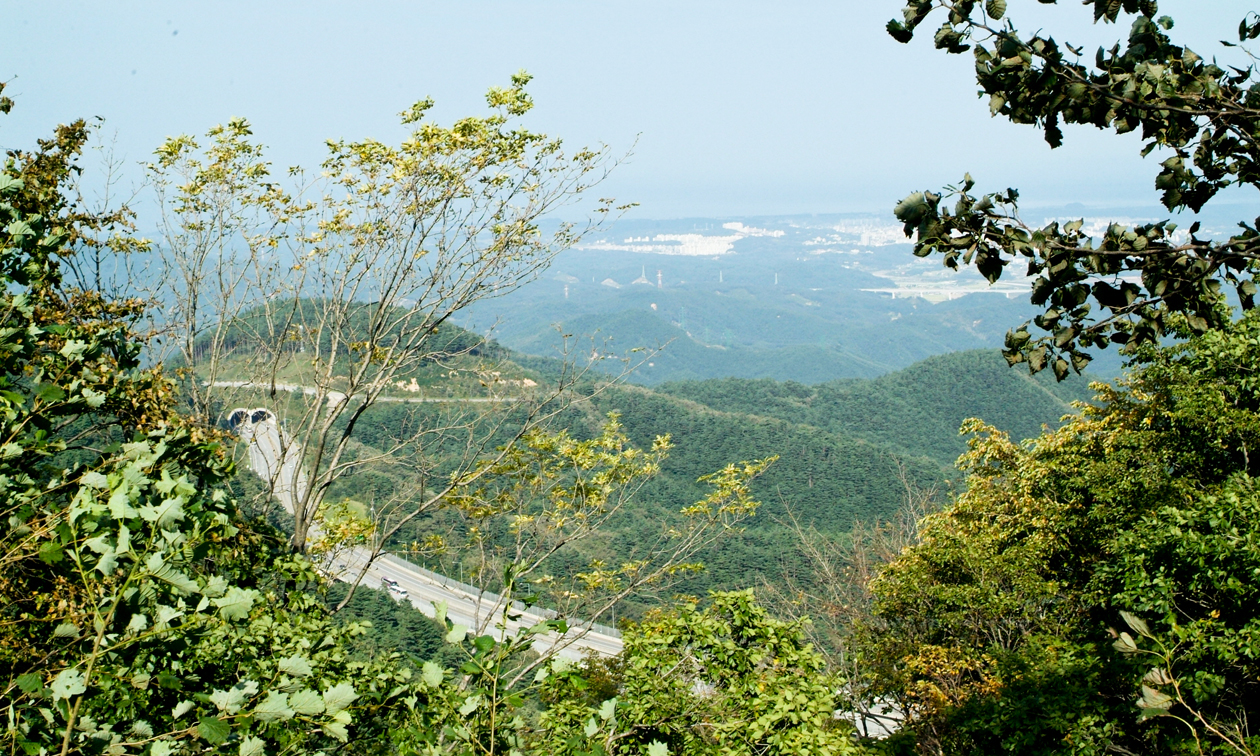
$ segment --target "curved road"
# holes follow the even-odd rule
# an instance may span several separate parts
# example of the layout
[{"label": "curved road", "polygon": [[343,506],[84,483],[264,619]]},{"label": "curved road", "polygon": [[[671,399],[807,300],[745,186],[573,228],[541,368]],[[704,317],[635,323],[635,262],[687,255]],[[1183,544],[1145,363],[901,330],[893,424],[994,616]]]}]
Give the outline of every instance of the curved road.
[{"label": "curved road", "polygon": [[[503,609],[503,599],[499,596],[449,579],[394,556],[383,554],[372,562],[370,549],[355,548],[340,557],[332,572],[334,578],[350,583],[359,580],[364,564],[368,565],[362,579],[364,585],[388,585],[389,581],[406,591],[408,600],[429,617],[436,616],[436,606],[445,603],[447,616],[456,625],[472,630],[495,627]],[[273,485],[275,496],[289,513],[304,495],[308,480],[302,467],[300,446],[279,428],[274,413],[264,408],[233,410],[229,420],[240,438],[248,443],[250,468],[264,480]],[[556,654],[572,659],[580,659],[588,650],[605,657],[621,653],[623,641],[615,630],[597,625],[592,628],[573,627],[562,637],[552,633],[539,638],[533,646],[541,655]],[[506,633],[510,635],[554,616],[550,611],[535,608],[526,610],[518,605],[517,618],[507,622]]]}]

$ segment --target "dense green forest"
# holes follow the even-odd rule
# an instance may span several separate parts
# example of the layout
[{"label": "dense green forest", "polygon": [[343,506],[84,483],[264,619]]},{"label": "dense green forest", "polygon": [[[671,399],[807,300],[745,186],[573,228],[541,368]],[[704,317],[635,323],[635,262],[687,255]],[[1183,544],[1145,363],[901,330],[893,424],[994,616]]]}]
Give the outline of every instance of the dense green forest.
[{"label": "dense green forest", "polygon": [[966,440],[957,433],[964,418],[977,417],[1021,440],[1039,435],[1043,424],[1056,424],[1060,416],[1076,412],[1071,403],[1091,399],[1087,376],[1074,376],[1060,383],[1045,375],[1032,376],[1011,370],[996,350],[960,352],[928,358],[912,366],[871,380],[834,381],[813,385],[765,380],[726,379],[663,384],[658,391],[726,411],[776,418],[879,444],[906,454],[928,457],[948,466],[966,449]]},{"label": "dense green forest", "polygon": [[[618,412],[629,437],[638,446],[647,446],[655,436],[669,434],[675,445],[659,474],[638,493],[633,507],[616,521],[594,552],[589,545],[563,558],[576,570],[593,559],[626,560],[662,524],[676,520],[678,511],[704,493],[698,477],[731,461],[779,455],[779,460],[751,485],[762,506],[742,530],[703,554],[704,572],[681,582],[676,589],[693,594],[757,586],[764,579],[775,583],[786,572],[807,584],[813,582],[808,567],[795,551],[792,519],[838,538],[856,523],[891,519],[905,503],[908,489],[937,490],[944,496],[954,459],[966,449],[967,439],[958,431],[965,418],[978,417],[1018,439],[1038,436],[1043,425],[1056,426],[1063,416],[1075,411],[1068,402],[1089,397],[1083,377],[1062,383],[1009,370],[996,351],[947,354],[871,381],[849,381],[816,385],[730,379],[666,385],[656,390],[627,386],[603,390],[577,402],[553,421],[581,438],[593,436],[609,412]],[[441,409],[395,405],[376,407],[359,438],[364,456],[389,445],[401,428],[441,422]],[[405,471],[379,464],[337,483],[331,497],[366,502],[386,500],[405,485]],[[439,514],[418,519],[395,537],[395,548],[422,541],[427,533],[451,526]],[[426,565],[439,570],[460,570],[459,565],[432,558]],[[645,605],[633,600],[625,610],[634,616]]]},{"label": "dense green forest", "polygon": [[[573,343],[580,347],[626,358],[636,366],[630,379],[648,386],[668,380],[701,380],[718,376],[789,378],[809,382],[823,381],[837,377],[875,376],[888,368],[885,364],[873,361],[858,351],[845,351],[839,347],[804,344],[764,347],[722,343],[721,335],[710,344],[694,338],[683,329],[645,310],[627,310],[614,313],[576,317],[559,324],[565,333],[577,335]],[[532,337],[512,340],[517,350],[538,355],[556,355],[563,347],[561,335],[551,327]],[[620,370],[622,364],[618,361],[609,363],[609,372]]]}]

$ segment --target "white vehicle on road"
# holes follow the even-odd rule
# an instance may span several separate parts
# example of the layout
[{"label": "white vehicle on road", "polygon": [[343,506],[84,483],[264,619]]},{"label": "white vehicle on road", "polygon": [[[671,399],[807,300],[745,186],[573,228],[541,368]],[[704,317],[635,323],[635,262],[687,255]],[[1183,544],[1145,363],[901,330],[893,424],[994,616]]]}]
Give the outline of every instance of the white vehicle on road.
[{"label": "white vehicle on road", "polygon": [[400,599],[407,599],[409,596],[408,591],[400,586],[397,581],[391,579],[386,577],[382,579],[382,586],[393,596]]}]

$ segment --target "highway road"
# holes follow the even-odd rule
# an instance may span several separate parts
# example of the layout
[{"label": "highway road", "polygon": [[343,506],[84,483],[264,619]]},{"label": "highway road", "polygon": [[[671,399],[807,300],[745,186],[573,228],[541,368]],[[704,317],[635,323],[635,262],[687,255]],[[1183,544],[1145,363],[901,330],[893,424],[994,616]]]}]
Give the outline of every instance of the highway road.
[{"label": "highway road", "polygon": [[[400,397],[383,395],[377,397],[375,401],[401,403],[507,403],[519,401],[519,397],[502,396],[476,397]],[[278,391],[301,393],[305,395],[315,395],[319,392],[313,387],[282,383],[271,384],[246,381],[216,381],[208,385],[215,388],[246,388],[270,390],[273,386]],[[331,409],[345,400],[346,395],[340,391],[329,390],[325,393],[327,406]]]},{"label": "highway road", "polygon": [[[514,636],[518,631],[555,616],[547,610],[517,606],[511,614],[516,617],[500,628],[504,605],[502,597],[452,580],[392,555],[383,554],[371,561],[371,550],[359,547],[340,555],[329,569],[334,578],[350,583],[360,580],[362,585],[386,588],[395,599],[404,597],[429,617],[437,615],[437,605],[446,605],[446,615],[452,623],[474,633]],[[309,481],[301,464],[301,448],[279,426],[274,413],[264,408],[242,409],[231,412],[230,421],[237,434],[248,443],[251,470],[272,485],[277,500],[291,513],[303,496]],[[533,646],[540,654],[554,654],[577,660],[590,650],[602,656],[614,656],[622,650],[622,639],[614,629],[596,625],[592,628],[573,627],[563,636],[553,633],[540,636]]]}]

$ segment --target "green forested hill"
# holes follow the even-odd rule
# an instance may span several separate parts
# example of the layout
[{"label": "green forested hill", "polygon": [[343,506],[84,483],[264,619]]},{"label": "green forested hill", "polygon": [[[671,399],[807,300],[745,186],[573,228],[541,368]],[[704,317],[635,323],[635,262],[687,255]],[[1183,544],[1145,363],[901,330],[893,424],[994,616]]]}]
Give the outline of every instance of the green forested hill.
[{"label": "green forested hill", "polygon": [[674,515],[680,506],[698,499],[707,491],[695,479],[730,462],[779,455],[779,460],[753,486],[762,506],[744,532],[702,556],[707,568],[703,574],[679,586],[680,590],[700,595],[709,590],[756,585],[762,577],[775,582],[784,569],[799,572],[802,565],[793,564],[795,535],[784,524],[789,508],[794,516],[826,533],[846,533],[856,520],[888,519],[904,502],[905,488],[897,470],[900,463],[915,483],[928,488],[944,479],[944,470],[930,460],[894,454],[883,446],[807,425],[737,412],[725,412],[639,387],[623,387],[598,397],[593,403],[600,412],[618,411],[631,439],[645,445],[655,435],[669,433],[676,446],[658,479],[641,493],[639,510],[625,522],[619,537],[632,544],[639,540],[636,531],[654,528]]},{"label": "green forested hill", "polygon": [[763,514],[770,520],[782,514],[784,505],[791,506],[798,515],[831,532],[849,528],[855,518],[887,517],[900,505],[903,491],[896,474],[896,461],[901,461],[918,481],[928,484],[938,479],[943,471],[930,460],[894,454],[882,445],[802,424],[735,411],[725,412],[642,388],[623,387],[597,397],[593,402],[600,412],[618,411],[632,441],[647,445],[653,436],[669,433],[676,447],[664,467],[660,493],[669,493],[668,499],[695,499],[705,491],[694,480],[733,461],[778,455],[780,459],[754,486],[764,504]]},{"label": "green forested hill", "polygon": [[[688,400],[636,386],[610,387],[572,405],[555,423],[580,438],[595,435],[608,413],[618,412],[630,441],[646,448],[655,436],[669,434],[675,445],[659,476],[645,487],[609,531],[558,557],[576,571],[597,558],[616,563],[635,557],[635,549],[653,543],[663,528],[680,520],[679,510],[703,497],[709,490],[696,479],[734,462],[778,455],[780,459],[752,487],[763,507],[743,531],[699,556],[707,569],[673,589],[701,596],[707,591],[756,585],[762,578],[773,580],[785,569],[799,570],[793,562],[792,533],[783,523],[789,509],[801,521],[833,534],[845,533],[855,521],[890,517],[903,503],[905,492],[901,470],[922,487],[940,484],[946,469],[934,460],[895,453],[882,444],[783,419],[717,410]],[[404,484],[405,469],[380,464],[337,483],[333,499],[384,500]],[[395,404],[371,410],[361,441],[385,446],[389,428],[403,422],[436,422],[438,418],[420,418],[419,413],[439,413],[437,405],[404,406]],[[412,543],[453,524],[440,514],[419,518],[397,536],[400,544]],[[450,568],[434,561],[434,569]]]},{"label": "green forested hill", "polygon": [[[1008,289],[1005,296],[984,284],[978,273],[959,275],[913,256],[905,238],[891,218],[817,217],[760,218],[753,224],[774,232],[734,238],[729,229],[711,228],[694,239],[727,236],[733,246],[725,253],[713,255],[669,254],[668,245],[625,247],[625,240],[698,233],[711,225],[696,220],[644,221],[621,220],[598,247],[571,249],[559,255],[546,275],[504,296],[481,301],[458,316],[459,324],[485,334],[489,328],[507,348],[536,355],[555,354],[559,332],[612,340],[611,349],[619,353],[673,341],[652,365],[644,364],[628,380],[650,387],[664,382],[727,377],[764,378],[812,383],[848,378],[870,378],[907,367],[934,354],[1001,346],[1006,330],[1036,315],[1026,297]],[[1104,351],[1093,367],[1100,376],[1117,375],[1118,364]],[[879,226],[889,235],[870,234]]]},{"label": "green forested hill", "polygon": [[1070,401],[1091,398],[1086,378],[1075,377],[1058,384],[1044,373],[1031,378],[1023,368],[1010,369],[997,351],[975,350],[930,357],[905,369],[870,380],[843,380],[808,386],[801,383],[732,379],[670,383],[658,387],[657,391],[723,410],[772,417],[886,445],[912,455],[927,456],[948,465],[966,448],[957,431],[963,419],[976,416],[1020,439],[1036,436],[1044,423],[1055,424],[1061,416],[1072,411]]},{"label": "green forested hill", "polygon": [[[671,435],[675,446],[663,469],[608,532],[559,557],[576,571],[598,558],[614,564],[629,559],[679,516],[679,510],[704,496],[708,489],[696,480],[731,463],[778,455],[780,460],[753,485],[763,508],[742,532],[701,555],[708,569],[677,588],[700,596],[709,590],[745,587],[801,566],[789,563],[794,535],[784,522],[788,513],[826,533],[843,534],[855,521],[888,518],[905,502],[905,477],[922,488],[939,485],[947,476],[950,463],[966,446],[957,429],[964,418],[977,415],[1020,438],[1037,434],[1042,423],[1053,423],[1070,410],[1069,401],[1088,396],[1083,379],[1059,384],[1008,368],[997,352],[975,351],[932,357],[901,371],[868,380],[854,379],[813,385],[767,380],[721,379],[667,384],[657,389],[625,385],[578,391],[585,395],[553,421],[579,438],[595,436],[609,412],[617,412],[632,443],[646,448],[656,435]],[[360,424],[354,454],[370,458],[397,443],[407,428],[443,426],[446,413],[462,411],[458,405],[385,403],[371,409]],[[332,485],[330,500],[384,501],[407,488],[410,466],[375,462]],[[452,526],[441,514],[418,518],[396,536],[399,545],[422,541],[429,533]],[[523,359],[528,371],[542,379],[554,366],[544,359]],[[503,349],[496,358],[509,366],[518,356]],[[508,414],[523,409],[504,406]]]}]

